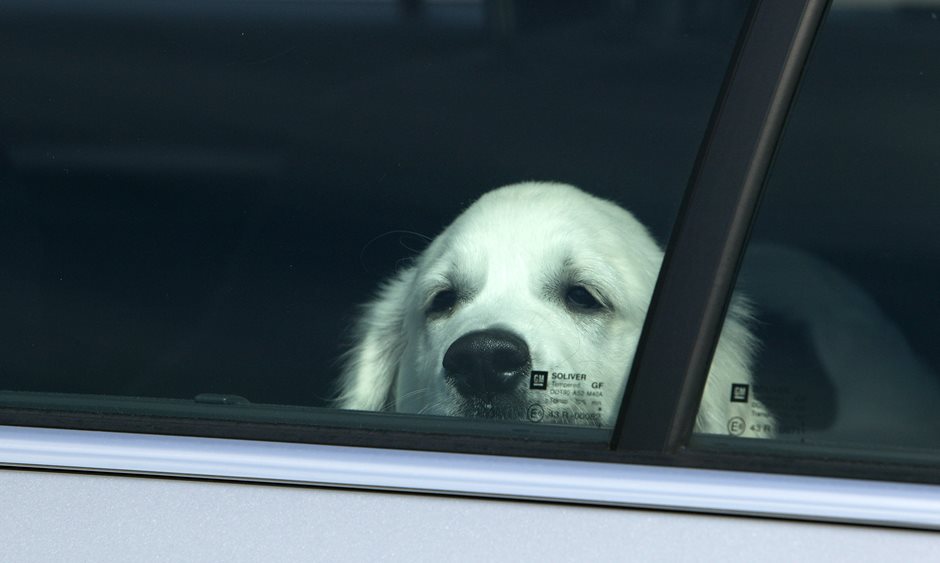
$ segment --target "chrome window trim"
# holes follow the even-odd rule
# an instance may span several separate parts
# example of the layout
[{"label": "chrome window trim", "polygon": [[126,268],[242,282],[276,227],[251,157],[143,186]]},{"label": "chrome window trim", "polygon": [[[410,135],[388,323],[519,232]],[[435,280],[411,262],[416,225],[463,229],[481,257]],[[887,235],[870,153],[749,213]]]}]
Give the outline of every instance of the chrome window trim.
[{"label": "chrome window trim", "polygon": [[755,516],[940,530],[940,486],[891,482],[739,472],[717,470],[399,450],[175,436],[2,426],[0,430],[0,466],[24,467],[248,481],[576,503],[706,513]]}]

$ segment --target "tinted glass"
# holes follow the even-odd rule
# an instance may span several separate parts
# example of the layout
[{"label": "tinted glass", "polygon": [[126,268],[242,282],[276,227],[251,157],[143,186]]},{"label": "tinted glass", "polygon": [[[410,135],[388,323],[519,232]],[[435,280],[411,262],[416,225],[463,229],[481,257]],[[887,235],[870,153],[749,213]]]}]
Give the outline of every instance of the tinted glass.
[{"label": "tinted glass", "polygon": [[[936,290],[940,281],[940,192],[937,180],[940,169],[940,41],[940,3],[836,2],[822,29],[786,129],[739,278],[738,293],[752,300],[755,319],[751,325],[759,341],[753,393],[775,417],[774,430],[782,442],[822,445],[826,456],[842,449],[862,450],[862,455],[908,456],[919,447],[935,454],[940,446],[940,351],[936,343],[940,305]],[[729,427],[741,428],[742,422],[728,420]],[[751,418],[743,424],[765,423]]]},{"label": "tinted glass", "polygon": [[[445,354],[448,396],[433,395],[424,384],[402,384],[427,358],[387,372],[372,362],[347,407],[607,427],[614,415],[659,260],[657,244],[665,242],[747,7],[743,2],[695,3],[580,1],[111,2],[6,0],[0,8],[0,312],[0,399],[7,406],[288,419],[333,403],[339,374],[351,366],[371,333],[357,319],[421,315],[421,322],[456,320],[462,307],[476,306],[491,271],[473,257],[499,258],[511,282],[525,269],[526,292],[509,282],[463,325],[437,330],[434,342],[406,355],[437,354],[429,361],[437,371]],[[483,193],[499,186],[532,180],[570,183],[631,210],[639,222],[576,191],[538,186],[511,191],[470,233],[495,233],[487,243],[471,236],[460,262],[443,252],[420,254],[438,233]],[[600,244],[588,256],[576,253],[615,232],[639,255],[625,287],[611,264],[623,261]],[[397,289],[399,299],[369,303],[383,283],[417,263],[425,276]],[[397,337],[417,329],[387,323],[376,344],[383,354],[404,353]],[[511,400],[492,399],[509,385],[524,388]],[[539,241],[552,241],[566,250],[548,254]],[[456,270],[432,270],[436,263],[457,264]]]}]

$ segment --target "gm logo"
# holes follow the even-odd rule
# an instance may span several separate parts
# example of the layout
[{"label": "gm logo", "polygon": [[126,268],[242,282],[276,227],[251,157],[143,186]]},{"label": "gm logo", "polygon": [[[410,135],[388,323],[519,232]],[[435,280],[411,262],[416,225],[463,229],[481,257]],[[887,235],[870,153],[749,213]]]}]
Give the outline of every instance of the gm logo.
[{"label": "gm logo", "polygon": [[547,371],[538,371],[532,370],[530,378],[530,389],[535,390],[543,390],[547,389],[548,373]]}]

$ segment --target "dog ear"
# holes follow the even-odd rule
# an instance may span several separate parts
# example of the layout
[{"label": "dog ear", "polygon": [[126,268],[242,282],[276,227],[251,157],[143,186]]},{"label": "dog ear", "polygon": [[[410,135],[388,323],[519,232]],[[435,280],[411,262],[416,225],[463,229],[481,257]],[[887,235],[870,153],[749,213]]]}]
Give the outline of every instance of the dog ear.
[{"label": "dog ear", "polygon": [[394,386],[403,352],[407,346],[408,336],[405,329],[405,320],[412,283],[415,275],[415,268],[407,268],[386,282],[379,290],[377,297],[362,308],[362,314],[354,326],[355,345],[342,357],[343,369],[339,381],[339,393],[333,404],[334,408],[373,411],[390,410],[394,403]]}]

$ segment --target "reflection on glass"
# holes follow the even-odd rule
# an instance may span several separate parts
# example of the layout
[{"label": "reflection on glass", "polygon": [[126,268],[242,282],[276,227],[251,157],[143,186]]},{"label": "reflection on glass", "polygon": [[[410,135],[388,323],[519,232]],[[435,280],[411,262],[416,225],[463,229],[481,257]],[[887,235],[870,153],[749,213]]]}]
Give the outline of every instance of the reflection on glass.
[{"label": "reflection on glass", "polygon": [[940,79],[935,54],[940,46],[937,5],[897,10],[892,4],[836,2],[823,28],[789,122],[744,262],[738,288],[753,301],[757,320],[753,327],[761,343],[755,366],[755,393],[777,417],[777,435],[786,442],[826,444],[828,448],[860,448],[872,455],[886,455],[900,446],[939,449],[940,441],[940,347],[936,346],[940,301],[937,297],[940,257],[940,193],[937,189],[937,162],[940,155]]}]

